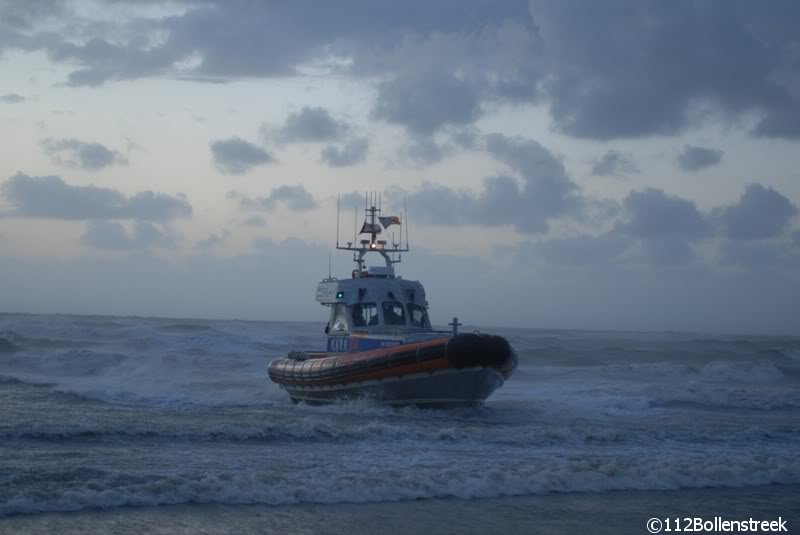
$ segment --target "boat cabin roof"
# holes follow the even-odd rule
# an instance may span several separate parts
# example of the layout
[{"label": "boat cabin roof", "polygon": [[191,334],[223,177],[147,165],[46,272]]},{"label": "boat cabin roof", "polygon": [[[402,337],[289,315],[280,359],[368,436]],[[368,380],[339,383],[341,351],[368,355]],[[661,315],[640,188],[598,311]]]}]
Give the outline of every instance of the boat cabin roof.
[{"label": "boat cabin roof", "polygon": [[395,301],[416,304],[424,307],[428,306],[423,286],[420,282],[385,276],[371,276],[367,275],[352,279],[324,280],[318,284],[316,299],[323,305],[328,306],[343,304],[350,306],[362,302],[378,302]]}]

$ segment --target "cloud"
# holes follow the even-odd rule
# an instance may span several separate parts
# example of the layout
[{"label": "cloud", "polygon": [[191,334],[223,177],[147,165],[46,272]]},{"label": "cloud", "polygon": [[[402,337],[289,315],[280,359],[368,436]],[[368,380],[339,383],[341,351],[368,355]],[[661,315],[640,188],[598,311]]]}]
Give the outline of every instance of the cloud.
[{"label": "cloud", "polygon": [[726,266],[735,266],[749,270],[760,269],[765,269],[773,271],[787,268],[793,270],[800,269],[800,251],[793,250],[784,243],[779,244],[766,242],[742,241],[727,241],[721,244],[718,261]]},{"label": "cloud", "polygon": [[696,254],[690,243],[684,239],[673,237],[662,237],[662,238],[642,240],[640,244],[643,255],[643,260],[654,266],[663,267],[677,266],[686,264],[691,262],[696,259]]},{"label": "cloud", "polygon": [[696,240],[705,237],[709,230],[709,225],[694,203],[686,199],[668,195],[661,190],[650,188],[643,191],[632,191],[623,202],[626,220],[618,229],[635,238],[681,238],[689,240]]},{"label": "cloud", "polygon": [[639,168],[633,160],[630,155],[624,154],[610,148],[602,158],[594,161],[591,170],[591,175],[598,176],[626,175],[639,173]]},{"label": "cloud", "polygon": [[311,107],[305,106],[298,112],[290,113],[284,125],[278,132],[278,138],[285,142],[315,142],[338,141],[349,133],[350,127],[346,122],[334,119],[327,110],[321,107]]},{"label": "cloud", "polygon": [[787,198],[770,187],[765,187],[760,184],[750,184],[735,205],[716,209],[713,215],[721,226],[724,236],[733,240],[756,240],[777,237],[781,235],[786,231],[791,220],[798,212],[797,207]]},{"label": "cloud", "polygon": [[262,227],[266,225],[266,220],[262,217],[258,215],[252,215],[245,218],[241,221],[241,224],[247,226]]},{"label": "cloud", "polygon": [[321,153],[321,161],[332,167],[343,167],[352,166],[362,162],[366,158],[369,147],[368,141],[363,138],[358,138],[350,141],[340,147],[330,145],[324,148]]},{"label": "cloud", "polygon": [[368,141],[364,138],[358,138],[350,141],[340,147],[330,145],[324,148],[321,153],[321,161],[332,167],[343,167],[352,166],[364,161],[367,155],[369,147]]},{"label": "cloud", "polygon": [[90,171],[98,171],[113,165],[127,165],[128,161],[122,154],[99,143],[84,142],[74,138],[57,139],[49,138],[41,142],[41,146],[55,163],[61,164]]},{"label": "cloud", "polygon": [[417,166],[425,166],[437,163],[453,153],[453,147],[447,144],[437,143],[432,136],[417,136],[411,138],[411,142],[400,151],[400,157]]},{"label": "cloud", "polygon": [[143,221],[136,221],[130,233],[121,223],[106,221],[92,221],[87,224],[86,230],[80,240],[84,244],[98,249],[117,250],[142,250],[153,246],[166,247],[173,247],[176,243],[175,236],[170,233],[166,233],[151,223]]},{"label": "cloud", "polygon": [[9,93],[4,95],[0,96],[0,101],[7,103],[20,103],[25,101],[27,99],[23,96],[15,93]]},{"label": "cloud", "polygon": [[[712,209],[709,213],[700,211],[692,201],[669,195],[661,190],[651,188],[643,191],[633,191],[624,199],[619,213],[611,210],[600,218],[601,223],[613,222],[612,230],[601,234],[586,234],[568,237],[550,236],[535,242],[524,242],[520,245],[498,250],[512,253],[522,264],[535,265],[591,266],[617,259],[620,267],[646,264],[658,268],[678,266],[699,260],[695,265],[709,268],[731,265],[775,269],[782,269],[800,265],[800,252],[791,247],[800,245],[800,231],[787,232],[798,210],[787,198],[770,188],[755,184],[747,187],[738,203]],[[698,258],[695,246],[704,241],[705,257]],[[718,250],[719,254],[713,258],[713,250]]]},{"label": "cloud", "polygon": [[533,243],[527,242],[513,248],[516,258],[524,263],[543,261],[554,265],[565,266],[587,266],[610,261],[625,253],[635,243],[629,238],[619,234],[607,233],[598,236],[590,235],[548,239]]},{"label": "cloud", "polygon": [[232,235],[228,229],[224,229],[219,233],[211,233],[207,238],[197,242],[194,247],[195,249],[210,250],[215,248],[225,243]]},{"label": "cloud", "polygon": [[582,0],[494,2],[479,0],[465,4],[452,0],[433,3],[416,0],[395,4],[360,0],[315,4],[209,0],[164,6],[163,15],[129,15],[101,25],[82,18],[74,11],[40,25],[48,8],[19,8],[12,19],[0,11],[0,47],[45,51],[51,60],[74,67],[67,80],[72,85],[98,85],[108,81],[159,76],[221,81],[252,77],[296,76],[312,64],[317,71],[369,82],[378,80],[374,117],[405,128],[412,135],[429,135],[447,124],[468,124],[478,119],[488,104],[547,102],[554,128],[577,137],[604,139],[674,134],[711,120],[735,124],[744,117],[761,117],[752,132],[755,136],[800,138],[800,94],[797,87],[796,21],[800,7],[790,0],[778,0],[764,4],[711,0],[704,3],[612,0],[587,7]]},{"label": "cloud", "polygon": [[536,141],[519,138],[510,138],[500,134],[490,134],[486,139],[486,149],[493,158],[505,164],[519,175],[520,179],[505,175],[486,178],[482,192],[459,191],[424,181],[418,190],[411,192],[397,190],[390,192],[389,198],[396,203],[401,196],[407,196],[409,205],[414,206],[414,213],[428,223],[453,225],[457,224],[510,225],[520,232],[529,233],[545,233],[549,228],[548,221],[553,218],[570,215],[577,217],[581,216],[585,208],[576,184],[570,180],[562,163]]},{"label": "cloud", "polygon": [[414,72],[404,73],[391,80],[381,83],[378,88],[378,97],[372,112],[373,117],[404,127],[412,135],[430,136],[445,125],[464,125],[473,123],[480,115],[480,99],[474,88],[469,83],[449,73],[436,70],[429,72]]},{"label": "cloud", "polygon": [[192,207],[182,195],[176,196],[146,191],[127,196],[116,190],[92,186],[73,186],[66,183],[60,176],[30,176],[19,173],[5,180],[0,187],[0,193],[12,207],[11,211],[5,216],[75,220],[136,219],[146,221],[164,221],[192,216]]},{"label": "cloud", "polygon": [[689,172],[696,171],[719,164],[723,156],[723,151],[718,149],[708,148],[696,146],[686,145],[681,153],[679,154],[677,159],[679,167],[684,171]]},{"label": "cloud", "polygon": [[238,199],[241,207],[248,209],[257,209],[271,211],[276,208],[278,204],[282,204],[291,210],[300,211],[306,211],[317,207],[318,205],[311,194],[301,185],[295,186],[282,185],[271,190],[270,194],[266,197],[252,198],[242,195],[234,191],[229,192],[226,196],[230,199]]},{"label": "cloud", "polygon": [[753,131],[754,135],[800,138],[800,102],[798,94],[780,80],[781,63],[796,45],[797,33],[792,23],[800,14],[800,6],[790,1],[751,4],[744,2],[710,1],[704,3],[612,0],[588,5],[580,0],[558,2],[534,1],[530,8],[548,52],[549,77],[544,90],[551,101],[550,111],[554,124],[559,130],[578,137],[605,139],[677,134],[687,128],[715,118],[735,122],[744,114],[755,112],[764,117]]},{"label": "cloud", "polygon": [[661,190],[650,188],[643,191],[632,191],[623,202],[623,219],[616,224],[615,232],[638,240],[646,262],[655,265],[676,265],[688,262],[695,258],[695,254],[690,244],[706,237],[710,234],[710,226],[693,202],[685,199],[668,195]]},{"label": "cloud", "polygon": [[210,142],[210,146],[215,167],[224,174],[233,175],[240,175],[249,172],[253,167],[264,164],[274,162],[274,157],[263,148],[236,137],[225,140],[217,140]]},{"label": "cloud", "polygon": [[[229,79],[239,77],[271,77],[297,74],[298,67],[315,60],[324,62],[329,58],[353,57],[369,59],[370,70],[375,71],[374,54],[386,59],[409,35],[467,35],[488,25],[495,25],[511,19],[520,19],[530,24],[526,2],[520,0],[499,4],[485,0],[473,1],[468,9],[455,0],[430,3],[417,0],[399,5],[355,0],[334,4],[311,5],[252,2],[241,0],[211,0],[203,2],[184,2],[181,9],[164,8],[164,17],[145,16],[119,21],[116,26],[90,24],[74,16],[65,25],[74,24],[81,39],[77,45],[43,28],[28,45],[45,48],[54,60],[75,64],[80,67],[69,76],[75,84],[98,84],[106,81],[151,76],[182,74],[197,79]],[[179,68],[180,63],[191,57],[197,58],[190,68]]]}]

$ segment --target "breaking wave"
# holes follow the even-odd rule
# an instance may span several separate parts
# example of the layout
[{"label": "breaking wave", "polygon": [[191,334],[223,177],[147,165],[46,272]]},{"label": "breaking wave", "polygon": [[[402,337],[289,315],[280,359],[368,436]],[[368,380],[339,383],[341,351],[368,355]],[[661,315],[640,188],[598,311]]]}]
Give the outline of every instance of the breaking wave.
[{"label": "breaking wave", "polygon": [[0,324],[0,401],[5,412],[0,425],[0,448],[10,470],[0,470],[0,515],[136,505],[193,503],[260,504],[375,502],[441,497],[482,498],[555,492],[593,492],[800,483],[800,462],[795,454],[800,443],[800,338],[704,337],[671,333],[583,333],[564,331],[510,330],[506,334],[520,353],[520,367],[482,409],[433,410],[386,407],[366,402],[319,407],[290,404],[286,393],[267,380],[266,362],[292,349],[322,347],[324,340],[318,324],[302,324],[134,318],[1,315]]},{"label": "breaking wave", "polygon": [[800,462],[794,456],[712,455],[695,454],[684,458],[633,458],[621,456],[614,460],[585,458],[581,459],[549,458],[527,459],[511,467],[506,466],[463,464],[447,468],[410,471],[370,465],[346,472],[322,465],[313,469],[298,469],[289,477],[261,470],[139,474],[89,469],[72,469],[45,475],[52,480],[66,482],[80,480],[83,485],[70,485],[67,491],[55,486],[31,495],[16,493],[14,489],[24,485],[32,475],[23,472],[0,492],[0,515],[102,508],[191,503],[252,504],[341,503],[385,502],[431,498],[456,498],[469,499],[565,492],[599,492],[617,490],[660,490],[707,487],[738,487],[771,484],[792,484],[800,481]]}]

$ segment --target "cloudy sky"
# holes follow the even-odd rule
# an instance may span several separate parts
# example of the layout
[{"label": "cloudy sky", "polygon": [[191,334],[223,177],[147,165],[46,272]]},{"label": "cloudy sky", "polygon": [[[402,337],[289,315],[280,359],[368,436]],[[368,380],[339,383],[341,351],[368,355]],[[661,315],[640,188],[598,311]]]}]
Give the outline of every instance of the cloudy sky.
[{"label": "cloudy sky", "polygon": [[[316,281],[327,275],[328,255],[335,241],[336,197],[342,195],[342,235],[352,235],[355,200],[366,190],[382,192],[387,216],[407,199],[412,250],[398,270],[425,283],[435,322],[457,315],[471,325],[800,334],[800,4],[793,1],[635,1],[351,0],[339,2],[232,0],[0,0],[0,309],[9,312],[61,312],[257,319],[322,320],[326,313],[313,300]],[[346,254],[333,254],[334,270],[345,277],[351,268]]]}]

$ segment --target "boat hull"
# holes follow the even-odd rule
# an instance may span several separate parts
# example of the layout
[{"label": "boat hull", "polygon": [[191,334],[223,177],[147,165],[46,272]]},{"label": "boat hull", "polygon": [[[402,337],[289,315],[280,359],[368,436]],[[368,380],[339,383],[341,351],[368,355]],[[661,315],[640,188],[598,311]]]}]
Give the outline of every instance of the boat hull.
[{"label": "boat hull", "polygon": [[482,403],[498,388],[504,384],[504,377],[492,368],[468,368],[466,369],[449,369],[347,384],[316,387],[303,387],[282,385],[294,402],[302,401],[311,404],[325,404],[346,401],[369,400],[392,405],[408,405],[444,407],[474,406]]},{"label": "boat hull", "polygon": [[517,353],[503,337],[472,333],[437,338],[360,352],[340,354],[292,352],[288,358],[277,359],[271,362],[268,370],[270,379],[286,390],[293,400],[314,403],[326,403],[351,399],[369,399],[391,404],[442,405],[472,405],[483,401],[511,375],[517,364]]}]

